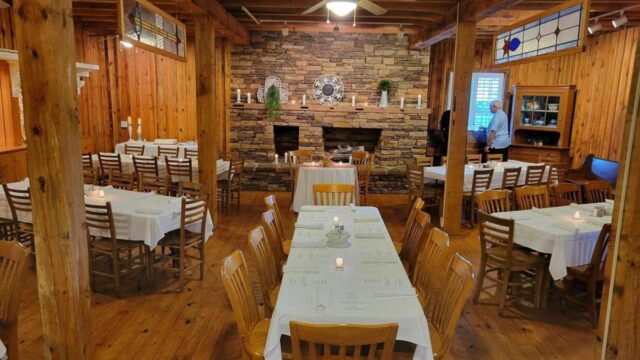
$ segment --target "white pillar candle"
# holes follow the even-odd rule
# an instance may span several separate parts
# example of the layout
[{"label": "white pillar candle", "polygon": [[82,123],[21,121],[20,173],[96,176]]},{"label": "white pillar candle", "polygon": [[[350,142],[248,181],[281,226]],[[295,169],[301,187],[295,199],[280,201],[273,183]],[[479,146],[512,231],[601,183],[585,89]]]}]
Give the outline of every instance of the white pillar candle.
[{"label": "white pillar candle", "polygon": [[132,120],[131,116],[128,116],[127,122],[128,120],[129,125],[132,125]]},{"label": "white pillar candle", "polygon": [[103,190],[99,190],[98,195],[100,198],[104,198],[105,196],[105,192]]},{"label": "white pillar candle", "polygon": [[247,95],[247,104],[250,104],[251,102],[251,93],[248,92]]},{"label": "white pillar candle", "polygon": [[288,152],[285,152],[284,161],[286,163],[288,163]]},{"label": "white pillar candle", "polygon": [[418,95],[418,99],[417,102],[418,100],[417,104],[417,108],[421,108],[421,95]]},{"label": "white pillar candle", "polygon": [[341,269],[345,268],[344,267],[344,259],[339,257],[335,259],[336,264],[336,268]]},{"label": "white pillar candle", "polygon": [[367,107],[368,105],[367,101],[366,103],[365,101],[364,106]]},{"label": "white pillar candle", "polygon": [[292,100],[292,105],[295,105],[296,104],[295,100]]},{"label": "white pillar candle", "polygon": [[352,157],[350,154],[349,159],[349,164],[352,164]]},{"label": "white pillar candle", "polygon": [[581,216],[580,211],[576,211],[573,217],[576,221],[577,220],[581,219]]},{"label": "white pillar candle", "polygon": [[352,97],[352,107],[355,107],[356,105],[356,97],[354,94]]},{"label": "white pillar candle", "polygon": [[138,125],[141,125],[141,119],[142,118],[138,117]]},{"label": "white pillar candle", "polygon": [[237,89],[237,103],[240,103],[241,101],[241,90],[239,89]]},{"label": "white pillar candle", "polygon": [[306,104],[306,94],[303,94],[302,101],[302,105],[305,106]]},{"label": "white pillar candle", "polygon": [[401,109],[405,108],[404,107],[404,97],[401,97],[400,106]]},{"label": "white pillar candle", "polygon": [[275,164],[278,165],[278,154],[275,154],[274,158],[275,160]]},{"label": "white pillar candle", "polygon": [[333,219],[333,225],[337,227],[339,226],[339,218],[338,216],[334,216]]}]

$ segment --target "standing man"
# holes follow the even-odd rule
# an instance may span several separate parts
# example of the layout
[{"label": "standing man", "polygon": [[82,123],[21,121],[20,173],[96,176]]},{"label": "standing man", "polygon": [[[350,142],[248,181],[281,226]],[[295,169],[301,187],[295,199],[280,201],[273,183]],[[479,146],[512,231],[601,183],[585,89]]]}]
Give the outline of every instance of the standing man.
[{"label": "standing man", "polygon": [[493,115],[488,128],[489,132],[488,138],[484,151],[488,154],[502,154],[504,162],[508,160],[508,151],[510,144],[509,123],[507,115],[502,109],[503,105],[501,100],[493,100],[490,105],[490,110]]}]

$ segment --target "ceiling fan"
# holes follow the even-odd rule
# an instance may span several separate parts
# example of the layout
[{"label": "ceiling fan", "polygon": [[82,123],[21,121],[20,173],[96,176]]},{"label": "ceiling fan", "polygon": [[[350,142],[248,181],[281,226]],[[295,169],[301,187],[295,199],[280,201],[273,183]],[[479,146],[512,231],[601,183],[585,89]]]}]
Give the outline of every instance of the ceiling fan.
[{"label": "ceiling fan", "polygon": [[323,0],[308,9],[302,13],[304,15],[313,13],[325,6],[333,13],[338,16],[344,16],[355,10],[358,6],[375,15],[382,15],[386,13],[386,9],[368,0]]}]

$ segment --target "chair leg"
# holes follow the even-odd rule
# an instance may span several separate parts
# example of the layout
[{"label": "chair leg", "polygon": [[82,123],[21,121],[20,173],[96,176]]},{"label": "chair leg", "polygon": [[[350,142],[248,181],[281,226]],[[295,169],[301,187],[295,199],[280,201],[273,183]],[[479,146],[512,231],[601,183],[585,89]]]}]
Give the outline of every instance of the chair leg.
[{"label": "chair leg", "polygon": [[541,266],[536,269],[535,290],[535,300],[534,304],[536,309],[540,309],[543,302],[543,289],[546,285],[547,282],[546,279],[547,278],[545,274],[546,270],[546,266]]},{"label": "chair leg", "polygon": [[511,277],[511,271],[507,270],[504,270],[501,287],[500,286],[499,293],[499,315],[502,315],[503,312],[506,307],[507,298],[507,294]]},{"label": "chair leg", "polygon": [[199,248],[200,254],[200,280],[203,280],[204,278],[205,264],[205,248],[204,239],[203,239],[200,244],[200,250]]},{"label": "chair leg", "polygon": [[592,281],[589,281],[587,287],[587,292],[588,302],[591,320],[592,324],[592,328],[597,328],[598,318],[596,303],[596,289]]},{"label": "chair leg", "polygon": [[479,271],[473,292],[473,295],[472,300],[474,304],[477,304],[479,300],[480,293],[481,293],[485,275],[486,271],[486,263],[487,259],[483,256],[481,260],[481,265],[480,263]]},{"label": "chair leg", "polygon": [[120,281],[119,260],[118,262],[119,258],[118,250],[116,250],[111,252],[112,264],[112,268],[114,276],[114,280],[115,292],[117,297],[120,297]]},{"label": "chair leg", "polygon": [[7,345],[6,343],[8,359],[19,359],[18,344],[17,327],[17,320],[9,325],[7,334],[8,338],[7,339]]}]

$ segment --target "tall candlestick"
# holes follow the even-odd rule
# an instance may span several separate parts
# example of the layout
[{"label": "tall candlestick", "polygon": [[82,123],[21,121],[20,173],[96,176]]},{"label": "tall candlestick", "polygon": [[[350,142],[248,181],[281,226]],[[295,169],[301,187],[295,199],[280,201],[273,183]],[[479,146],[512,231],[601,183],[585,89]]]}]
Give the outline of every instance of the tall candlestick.
[{"label": "tall candlestick", "polygon": [[305,106],[306,106],[306,94],[303,94],[302,101],[302,105]]},{"label": "tall candlestick", "polygon": [[240,103],[241,101],[241,90],[239,89],[237,89],[237,103]]},{"label": "tall candlestick", "polygon": [[284,162],[287,163],[288,163],[288,152],[285,152]]},{"label": "tall candlestick", "polygon": [[278,156],[279,158],[278,154],[275,154],[274,158],[275,160],[275,165],[278,165]]},{"label": "tall candlestick", "polygon": [[352,97],[352,107],[355,107],[356,105],[356,97],[354,94]]},{"label": "tall candlestick", "polygon": [[420,109],[421,107],[421,95],[418,95],[418,99],[417,102],[418,100],[417,104],[417,108]]},{"label": "tall candlestick", "polygon": [[400,106],[401,109],[405,108],[404,107],[404,97],[401,97]]},{"label": "tall candlestick", "polygon": [[251,93],[247,93],[247,104],[250,104],[251,102]]}]

